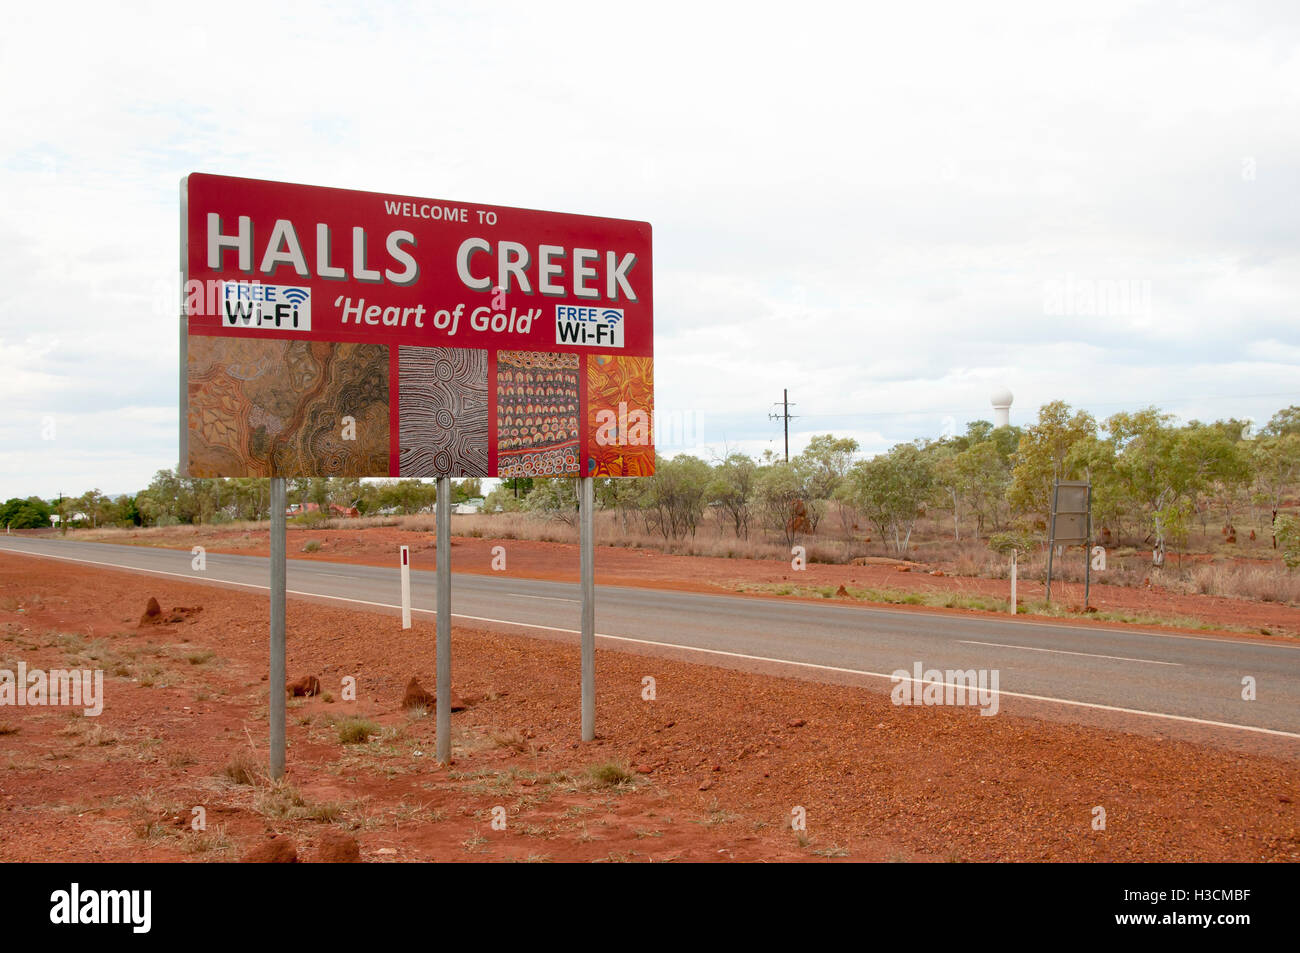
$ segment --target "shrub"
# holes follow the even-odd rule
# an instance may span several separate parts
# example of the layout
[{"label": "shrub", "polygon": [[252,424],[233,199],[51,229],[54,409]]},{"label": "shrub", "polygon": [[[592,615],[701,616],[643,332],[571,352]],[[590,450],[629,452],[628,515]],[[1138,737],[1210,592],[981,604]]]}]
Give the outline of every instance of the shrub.
[{"label": "shrub", "polygon": [[635,776],[628,768],[613,761],[588,767],[587,774],[594,787],[613,787],[632,782]]},{"label": "shrub", "polygon": [[227,764],[224,769],[225,776],[236,784],[245,785],[252,785],[255,781],[257,768],[251,757],[245,751],[236,753]]},{"label": "shrub", "polygon": [[1295,569],[1300,563],[1300,524],[1294,516],[1288,515],[1278,516],[1274,524],[1274,534],[1284,562],[1288,569]]},{"label": "shrub", "polygon": [[338,734],[340,742],[344,744],[354,744],[365,743],[373,736],[380,732],[380,726],[370,720],[355,716],[352,716],[338,721]]}]

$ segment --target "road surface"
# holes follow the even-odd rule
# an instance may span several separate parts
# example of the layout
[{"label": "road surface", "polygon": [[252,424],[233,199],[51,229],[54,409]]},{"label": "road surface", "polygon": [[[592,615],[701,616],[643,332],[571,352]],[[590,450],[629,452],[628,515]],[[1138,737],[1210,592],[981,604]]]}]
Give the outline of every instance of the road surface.
[{"label": "road surface", "polygon": [[[902,669],[997,670],[999,698],[1039,701],[1077,713],[1117,710],[1122,715],[1199,727],[1205,731],[1269,736],[1287,744],[1300,739],[1300,645],[1033,622],[1019,620],[809,603],[748,596],[712,595],[666,590],[597,586],[596,627],[601,646],[680,655],[710,664],[781,662],[802,676],[884,678]],[[454,574],[452,583],[452,614],[462,622],[523,633],[531,630],[554,637],[575,636],[580,622],[577,584],[513,578],[506,574]],[[269,568],[264,557],[207,553],[205,571],[192,570],[189,552],[145,547],[0,536],[0,550],[174,576],[197,582],[266,589]],[[288,560],[290,596],[328,599],[365,610],[391,611],[400,606],[399,570],[320,561]],[[432,615],[436,602],[435,573],[412,571],[414,609]],[[1255,679],[1257,699],[1242,700],[1242,686],[1246,675]]]}]

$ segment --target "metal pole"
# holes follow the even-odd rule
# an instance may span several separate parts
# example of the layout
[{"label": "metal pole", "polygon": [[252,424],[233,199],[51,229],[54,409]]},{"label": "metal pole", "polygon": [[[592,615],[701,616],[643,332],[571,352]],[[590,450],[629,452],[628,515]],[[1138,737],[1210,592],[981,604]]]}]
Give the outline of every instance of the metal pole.
[{"label": "metal pole", "polygon": [[451,499],[450,478],[439,475],[436,487],[436,561],[437,583],[436,633],[436,759],[443,764],[449,764],[451,759],[451,701],[451,584],[450,561],[450,503]]},{"label": "metal pole", "polygon": [[788,411],[788,389],[783,389],[783,413],[785,442],[784,453],[784,459],[787,464],[789,461],[788,426],[790,417]]},{"label": "metal pole", "polygon": [[1049,554],[1047,570],[1045,600],[1049,605],[1051,600],[1051,584],[1055,543],[1054,537],[1057,501],[1057,496],[1059,489],[1059,485],[1053,488],[1051,507],[1049,518]]},{"label": "metal pole", "polygon": [[581,593],[581,725],[583,742],[595,739],[595,681],[594,658],[595,644],[594,621],[595,616],[593,523],[594,501],[594,480],[590,477],[580,478],[580,571]]},{"label": "metal pole", "polygon": [[270,665],[269,670],[270,754],[269,773],[271,780],[278,781],[284,776],[285,768],[286,734],[286,488],[284,477],[271,477],[270,482],[271,528],[270,549]]},{"label": "metal pole", "polygon": [[1091,487],[1089,483],[1087,494],[1087,505],[1088,509],[1087,520],[1087,537],[1084,548],[1085,566],[1085,589],[1084,610],[1088,608],[1090,597],[1090,578],[1092,538],[1091,501]]}]

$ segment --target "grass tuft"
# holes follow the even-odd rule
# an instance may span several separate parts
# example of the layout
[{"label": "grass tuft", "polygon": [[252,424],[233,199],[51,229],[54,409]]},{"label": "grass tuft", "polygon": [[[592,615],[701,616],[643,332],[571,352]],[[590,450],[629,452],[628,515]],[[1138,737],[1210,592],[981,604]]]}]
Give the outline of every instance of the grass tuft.
[{"label": "grass tuft", "polygon": [[379,725],[372,721],[358,716],[350,716],[339,721],[337,725],[338,736],[341,744],[359,744],[367,742],[372,737],[380,733],[381,729]]}]

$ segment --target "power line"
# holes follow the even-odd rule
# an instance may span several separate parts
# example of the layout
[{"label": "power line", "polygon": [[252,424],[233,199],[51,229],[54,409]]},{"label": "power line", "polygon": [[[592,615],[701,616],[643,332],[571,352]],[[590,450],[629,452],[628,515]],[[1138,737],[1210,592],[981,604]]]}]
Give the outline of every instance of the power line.
[{"label": "power line", "polygon": [[769,413],[769,420],[783,419],[784,424],[785,446],[784,459],[788,464],[789,458],[789,423],[791,419],[797,419],[790,415],[789,410],[790,406],[792,406],[788,400],[788,389],[783,389],[783,401],[778,405],[773,406],[782,406],[782,414]]},{"label": "power line", "polygon": [[[1119,406],[1156,405],[1195,400],[1234,400],[1276,398],[1300,398],[1300,392],[1277,392],[1279,393],[1224,395],[1199,395],[1138,400],[1100,401],[1089,401],[1088,406]],[[970,407],[957,410],[947,409],[933,409],[918,411],[862,412],[854,413],[818,413],[802,415],[807,418],[847,418],[932,417],[938,415],[958,415],[971,413]],[[775,419],[781,415],[770,415]]]}]

